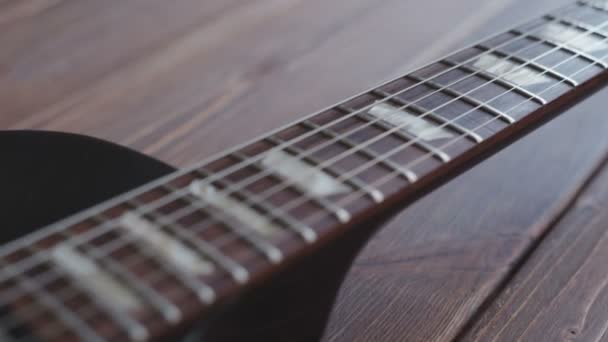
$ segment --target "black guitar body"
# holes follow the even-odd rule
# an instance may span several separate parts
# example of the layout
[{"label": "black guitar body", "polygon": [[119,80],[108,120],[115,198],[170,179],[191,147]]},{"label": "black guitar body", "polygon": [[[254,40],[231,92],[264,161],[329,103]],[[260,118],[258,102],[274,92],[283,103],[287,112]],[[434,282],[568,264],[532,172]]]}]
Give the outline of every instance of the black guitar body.
[{"label": "black guitar body", "polygon": [[[91,137],[65,133],[34,131],[0,131],[0,156],[2,160],[0,171],[0,223],[0,244],[4,244],[54,222],[172,172],[175,168],[142,154],[124,147]],[[326,246],[313,256],[306,258],[289,269],[274,277],[272,282],[239,298],[230,305],[211,317],[170,340],[187,342],[280,341],[308,342],[320,340],[339,287],[354,257],[368,239],[372,230],[357,230],[336,244]],[[325,280],[318,282],[309,282],[313,278]]]},{"label": "black guitar body", "polygon": [[0,157],[2,161],[0,169],[0,220],[3,224],[0,234],[0,244],[6,243],[14,239],[150,181],[169,173],[175,169],[159,161],[127,148],[98,139],[80,135],[54,132],[32,131],[0,131]]}]

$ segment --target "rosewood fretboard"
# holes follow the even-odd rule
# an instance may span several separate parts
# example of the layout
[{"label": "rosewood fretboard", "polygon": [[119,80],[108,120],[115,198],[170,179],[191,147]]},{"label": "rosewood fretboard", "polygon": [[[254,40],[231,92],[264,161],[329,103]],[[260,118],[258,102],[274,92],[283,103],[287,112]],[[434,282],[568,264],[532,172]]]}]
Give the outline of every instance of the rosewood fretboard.
[{"label": "rosewood fretboard", "polygon": [[58,223],[0,249],[0,302],[0,338],[13,341],[34,337],[60,341],[76,340],[99,341],[118,339],[147,340],[168,334],[176,325],[205,317],[205,313],[304,254],[333,239],[338,239],[362,219],[397,210],[487,152],[498,148],[521,132],[546,119],[605,80],[608,66],[608,9],[603,2],[579,2],[453,54],[427,66],[265,136]]}]

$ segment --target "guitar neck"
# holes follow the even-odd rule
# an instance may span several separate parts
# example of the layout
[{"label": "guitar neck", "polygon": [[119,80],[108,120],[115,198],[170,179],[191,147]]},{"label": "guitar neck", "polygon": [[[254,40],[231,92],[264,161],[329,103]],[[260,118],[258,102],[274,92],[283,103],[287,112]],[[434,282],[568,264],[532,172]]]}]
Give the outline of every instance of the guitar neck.
[{"label": "guitar neck", "polygon": [[576,3],[481,42],[241,146],[128,193],[16,241],[0,249],[0,289],[4,307],[11,310],[11,316],[0,316],[0,337],[14,335],[14,330],[27,325],[45,340],[61,340],[76,338],[99,341],[116,337],[141,341],[165,335],[178,323],[193,321],[291,262],[348,233],[350,229],[372,217],[381,217],[400,209],[413,200],[547,119],[606,81],[608,64],[608,9],[602,1]]}]

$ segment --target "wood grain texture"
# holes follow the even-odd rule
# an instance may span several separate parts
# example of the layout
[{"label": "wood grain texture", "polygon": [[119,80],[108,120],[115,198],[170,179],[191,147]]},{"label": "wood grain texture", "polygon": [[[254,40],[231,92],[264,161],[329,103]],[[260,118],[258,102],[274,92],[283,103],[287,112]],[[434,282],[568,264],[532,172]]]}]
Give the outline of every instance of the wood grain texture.
[{"label": "wood grain texture", "polygon": [[[608,92],[604,91],[599,95],[581,104],[562,117],[449,184],[409,208],[378,234],[358,259],[342,291],[342,296],[336,309],[327,341],[403,341],[449,340],[456,337],[485,301],[491,301],[498,286],[508,279],[510,273],[526,253],[550,226],[550,221],[562,211],[606,150],[606,141],[600,143],[599,133],[589,129],[601,120],[601,111],[596,110]],[[584,123],[589,118],[588,126]]]},{"label": "wood grain texture", "polygon": [[[427,40],[443,36],[460,22],[461,18],[452,18],[440,27],[425,27],[421,34],[414,31],[420,13],[429,13],[435,8],[447,6],[439,2],[417,2],[389,1],[381,5],[368,0],[344,1],[309,1],[287,0],[197,2],[181,0],[168,6],[164,0],[111,3],[64,1],[33,16],[14,19],[0,37],[3,48],[0,54],[0,100],[4,104],[1,126],[11,128],[36,128],[83,132],[129,145],[179,165],[187,164],[337,101],[409,69],[411,59],[428,44]],[[479,3],[468,1],[445,9],[464,17]],[[434,58],[451,49],[447,45],[434,50]],[[227,126],[239,134],[227,134],[219,128]],[[479,25],[490,18],[471,20]],[[459,46],[456,40],[448,45]]]},{"label": "wood grain texture", "polygon": [[[443,1],[439,0],[384,1],[258,0],[177,1],[0,0],[0,127],[48,129],[89,134],[133,147],[181,167],[405,72],[461,46],[535,16],[569,1],[495,1],[496,8],[480,0]],[[492,302],[498,285],[503,283],[585,180],[608,148],[608,120],[603,111],[607,90],[577,106],[557,120],[410,207],[373,239],[352,269],[333,314],[325,341],[415,341],[446,340],[459,336],[484,303]],[[598,313],[602,305],[590,307]]]},{"label": "wood grain texture", "polygon": [[480,319],[466,335],[464,340],[477,341],[549,340],[554,341],[605,341],[608,337],[608,271],[605,266],[608,255],[608,227],[605,209],[608,202],[608,169],[604,164],[599,174],[581,195],[565,216],[559,220],[522,268],[508,284]]}]

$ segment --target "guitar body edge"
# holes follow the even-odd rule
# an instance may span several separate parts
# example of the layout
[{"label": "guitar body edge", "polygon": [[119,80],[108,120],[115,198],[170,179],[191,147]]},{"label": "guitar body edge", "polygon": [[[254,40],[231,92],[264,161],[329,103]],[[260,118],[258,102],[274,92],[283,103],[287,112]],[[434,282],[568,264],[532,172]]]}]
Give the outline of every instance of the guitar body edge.
[{"label": "guitar body edge", "polygon": [[[4,244],[85,209],[170,173],[176,169],[167,164],[127,148],[95,138],[74,134],[40,131],[2,131],[0,135],[0,155],[2,159],[0,170],[0,219],[3,224],[0,234],[0,245]],[[242,296],[232,304],[170,340],[188,342],[219,342],[251,340],[277,341],[320,341],[339,287],[352,261],[373,230],[360,229],[354,233],[314,255],[301,261],[288,270],[274,277],[273,281]],[[310,278],[323,281],[310,282]]]},{"label": "guitar body edge", "polygon": [[54,222],[172,172],[174,168],[160,161],[125,147],[92,137],[67,133],[40,131],[1,131],[0,136],[0,155],[2,162],[0,169],[0,220],[3,224],[0,234],[0,244],[4,244]]}]

